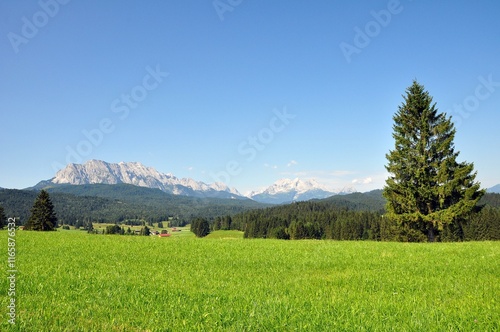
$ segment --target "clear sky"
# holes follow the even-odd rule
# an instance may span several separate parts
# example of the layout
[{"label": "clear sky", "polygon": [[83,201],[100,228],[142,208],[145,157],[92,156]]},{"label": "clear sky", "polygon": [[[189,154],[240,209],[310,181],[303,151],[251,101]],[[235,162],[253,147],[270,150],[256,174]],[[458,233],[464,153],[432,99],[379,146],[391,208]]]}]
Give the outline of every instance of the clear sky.
[{"label": "clear sky", "polygon": [[139,161],[160,171],[209,183],[220,180],[243,193],[268,186],[280,178],[313,178],[331,188],[354,187],[361,192],[384,187],[386,155],[393,148],[392,117],[401,103],[406,88],[416,79],[429,91],[440,110],[453,116],[457,129],[455,145],[460,152],[459,161],[474,162],[479,180],[485,188],[500,183],[500,142],[498,133],[500,115],[500,1],[437,1],[423,0],[359,1],[239,0],[115,1],[41,0],[41,1],[0,1],[0,96],[1,132],[0,188],[24,188],[53,177],[56,171],[68,163],[97,159],[110,162]]}]

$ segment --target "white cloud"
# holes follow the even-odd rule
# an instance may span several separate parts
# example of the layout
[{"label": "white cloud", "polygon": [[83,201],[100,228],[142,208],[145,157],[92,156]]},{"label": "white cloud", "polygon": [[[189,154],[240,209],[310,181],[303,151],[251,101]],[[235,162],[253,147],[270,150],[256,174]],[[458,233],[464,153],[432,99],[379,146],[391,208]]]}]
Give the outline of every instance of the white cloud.
[{"label": "white cloud", "polygon": [[357,173],[353,171],[341,170],[308,170],[294,171],[290,170],[288,171],[280,172],[280,175],[287,178],[298,178],[304,180],[315,180],[319,183],[325,186],[328,190],[333,191],[337,191],[343,188],[351,186],[349,185],[350,179],[347,177]]},{"label": "white cloud", "polygon": [[338,178],[347,176],[357,173],[353,171],[341,170],[304,170],[302,171],[289,171],[280,173],[283,175],[296,177],[303,178]]},{"label": "white cloud", "polygon": [[346,170],[305,170],[295,171],[292,169],[288,169],[279,173],[282,177],[289,178],[299,178],[303,180],[307,180],[314,179],[321,184],[325,185],[328,188],[333,191],[340,189],[353,187],[362,192],[383,188],[385,181],[388,176],[387,172],[367,174],[362,174],[358,171]]},{"label": "white cloud", "polygon": [[374,181],[373,180],[371,177],[366,177],[368,178],[360,179],[356,179],[352,180],[352,183],[355,184],[359,184],[363,185],[370,184]]},{"label": "white cloud", "polygon": [[265,162],[264,167],[267,168],[277,169],[279,167],[276,165],[271,165],[267,163],[266,164]]},{"label": "white cloud", "polygon": [[291,167],[291,166],[299,164],[298,163],[298,162],[294,160],[291,160],[287,165],[287,167]]}]

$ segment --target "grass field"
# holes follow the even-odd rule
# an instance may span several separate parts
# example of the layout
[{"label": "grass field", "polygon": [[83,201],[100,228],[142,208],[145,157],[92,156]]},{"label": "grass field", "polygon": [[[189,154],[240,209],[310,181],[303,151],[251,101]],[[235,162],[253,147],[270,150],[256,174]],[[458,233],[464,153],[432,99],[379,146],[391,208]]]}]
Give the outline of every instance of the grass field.
[{"label": "grass field", "polygon": [[[16,235],[16,262],[18,270],[16,284],[16,323],[13,327],[7,322],[8,278],[1,279],[2,309],[1,331],[300,331],[495,331],[500,329],[500,242],[417,244],[361,242],[252,240],[244,240],[240,232],[216,232],[201,240],[184,233],[168,238],[107,235],[92,235],[79,231],[62,231],[46,233],[18,231]],[[1,231],[3,259],[7,267],[7,231]]]}]

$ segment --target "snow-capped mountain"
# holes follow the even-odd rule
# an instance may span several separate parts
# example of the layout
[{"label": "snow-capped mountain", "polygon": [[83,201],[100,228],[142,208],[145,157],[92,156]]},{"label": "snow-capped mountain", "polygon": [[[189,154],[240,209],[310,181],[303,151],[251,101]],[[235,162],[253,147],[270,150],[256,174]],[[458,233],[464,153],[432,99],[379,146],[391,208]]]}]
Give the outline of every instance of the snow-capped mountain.
[{"label": "snow-capped mountain", "polygon": [[83,164],[70,164],[56,173],[55,177],[47,181],[42,181],[43,186],[54,184],[69,184],[73,185],[94,184],[117,184],[122,183],[151,188],[156,188],[168,193],[180,195],[199,197],[236,198],[242,198],[242,196],[235,188],[230,188],[222,183],[218,183],[208,184],[188,178],[184,178],[180,179],[169,173],[168,174],[160,173],[154,168],[145,166],[138,162],[131,162],[109,163],[98,160],[90,160]]},{"label": "snow-capped mountain", "polygon": [[[39,183],[33,188],[38,189],[65,184],[74,185],[101,184],[129,184],[143,187],[159,189],[168,193],[185,196],[242,199],[247,199],[234,188],[229,188],[226,184],[218,182],[209,184],[189,178],[178,178],[170,173],[162,173],[151,167],[145,166],[139,162],[131,162],[109,163],[99,160],[90,160],[83,164],[69,164],[63,169],[57,172],[54,178]],[[297,179],[283,179],[279,180],[266,189],[248,194],[247,197],[261,203],[280,204],[292,202],[326,198],[335,195],[356,192],[355,188],[345,188],[341,190],[330,190],[314,180],[303,180]]]},{"label": "snow-capped mountain", "polygon": [[353,188],[345,188],[341,190],[332,191],[327,189],[326,187],[320,184],[315,180],[302,180],[297,178],[295,179],[283,179],[279,180],[265,190],[250,193],[248,197],[256,201],[264,203],[279,204],[287,203],[297,201],[304,201],[312,199],[320,199],[329,197],[334,195],[351,193],[357,191]]}]

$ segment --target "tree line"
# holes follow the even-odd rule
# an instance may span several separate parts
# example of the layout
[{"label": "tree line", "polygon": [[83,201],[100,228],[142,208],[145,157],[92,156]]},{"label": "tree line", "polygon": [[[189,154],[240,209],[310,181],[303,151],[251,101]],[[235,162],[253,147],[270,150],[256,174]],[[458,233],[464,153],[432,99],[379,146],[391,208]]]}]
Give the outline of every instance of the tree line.
[{"label": "tree line", "polygon": [[[231,217],[231,229],[243,230],[245,238],[268,238],[297,240],[302,239],[362,240],[413,242],[423,242],[428,240],[425,227],[420,227],[416,225],[399,223],[385,215],[385,211],[360,211],[344,206],[337,206],[327,202],[299,202],[288,205],[244,212]],[[468,217],[447,225],[442,230],[435,233],[435,241],[463,241],[486,240],[500,240],[500,208],[489,206],[478,206],[478,210],[471,213]],[[214,220],[213,230],[216,224]]]},{"label": "tree line", "polygon": [[[203,237],[215,230],[243,230],[245,238],[268,238],[297,240],[302,239],[361,240],[414,242],[427,240],[425,228],[419,228],[414,225],[402,224],[386,217],[384,210],[372,211],[366,210],[362,195],[353,195],[353,197],[345,196],[340,200],[331,200],[300,202],[263,209],[247,211],[233,216],[227,215],[209,219],[197,217],[191,221],[191,231],[198,237]],[[500,240],[500,194],[486,194],[468,217],[447,225],[435,235],[437,241]],[[41,191],[33,205],[26,229],[44,231],[53,230],[59,226],[54,206],[47,192]],[[103,234],[137,235],[129,228],[116,224],[108,226]],[[88,219],[81,227],[90,233],[95,233],[92,222]],[[0,206],[0,226],[4,227],[7,219],[3,207]],[[139,235],[149,235],[150,228],[142,221],[142,228]],[[364,198],[369,200],[373,193],[368,193]],[[157,225],[162,228],[163,223]],[[349,201],[354,197],[354,202]]]},{"label": "tree line", "polygon": [[[161,192],[159,193],[147,188],[135,188],[131,185],[118,185],[114,187],[110,185],[89,185],[82,188],[76,186],[58,187],[57,190],[68,190],[65,192],[46,190],[50,195],[60,223],[80,228],[89,220],[95,223],[119,223],[128,224],[134,220],[146,221],[148,223],[155,223],[168,220],[171,227],[186,226],[193,218],[202,217],[212,219],[220,215],[233,214],[263,205],[243,200],[217,199],[213,198],[209,199],[186,197],[179,197]],[[0,189],[0,203],[9,217],[15,217],[19,225],[25,225],[30,215],[30,210],[39,192],[34,190]],[[98,196],[99,192],[105,197]]]}]

